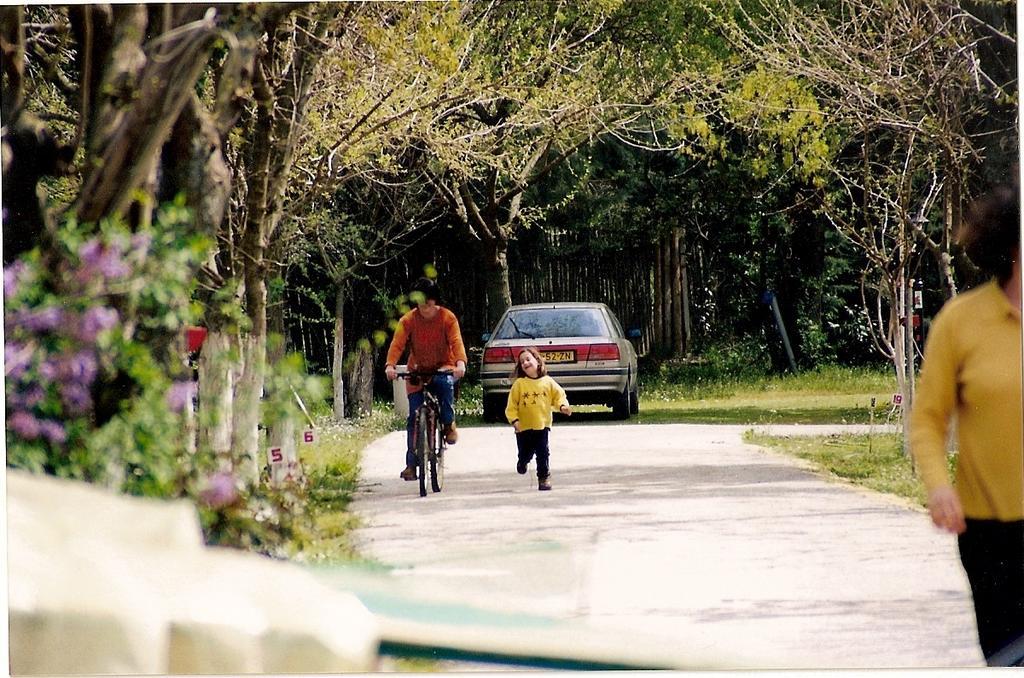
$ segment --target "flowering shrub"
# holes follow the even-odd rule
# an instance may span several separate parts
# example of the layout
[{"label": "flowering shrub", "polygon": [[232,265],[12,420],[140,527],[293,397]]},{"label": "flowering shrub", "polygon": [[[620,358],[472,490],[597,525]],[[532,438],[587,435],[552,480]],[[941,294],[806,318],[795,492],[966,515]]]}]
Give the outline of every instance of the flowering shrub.
[{"label": "flowering shrub", "polygon": [[[262,486],[249,487],[208,450],[189,451],[184,414],[196,395],[196,385],[184,361],[183,329],[194,321],[199,309],[192,301],[197,267],[207,254],[210,241],[192,232],[190,214],[179,202],[162,207],[153,225],[133,233],[120,220],[104,220],[96,227],[67,222],[45,246],[36,249],[4,269],[5,376],[7,465],[99,484],[127,493],[157,497],[189,497],[195,502],[207,542],[255,550],[280,557],[288,555],[298,526],[305,524],[303,487],[279,491]],[[297,415],[296,394],[313,403],[323,398],[323,382],[306,374],[299,356],[287,356],[268,371],[263,420],[270,425]]]},{"label": "flowering shrub", "polygon": [[93,228],[70,221],[57,231],[49,247],[36,249],[4,269],[5,378],[7,465],[103,484],[129,493],[162,496],[180,496],[193,466],[181,463],[185,449],[181,413],[195,388],[172,342],[194,315],[191,296],[195,282],[193,272],[209,245],[207,239],[190,232],[189,212],[178,203],[163,207],[154,225],[132,233],[120,220],[106,220]]}]

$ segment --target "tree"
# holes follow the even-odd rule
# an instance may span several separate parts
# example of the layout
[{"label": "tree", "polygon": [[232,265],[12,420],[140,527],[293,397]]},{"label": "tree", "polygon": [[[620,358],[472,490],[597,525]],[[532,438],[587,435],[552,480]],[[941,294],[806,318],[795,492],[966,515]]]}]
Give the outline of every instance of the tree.
[{"label": "tree", "polygon": [[[151,223],[156,206],[182,193],[202,231],[212,236],[225,214],[229,189],[222,150],[217,137],[237,113],[239,89],[244,89],[246,55],[240,29],[246,12],[219,12],[196,6],[81,5],[65,9],[4,7],[4,152],[5,262],[10,262],[39,242],[45,258],[59,249],[53,237],[58,224],[72,217],[87,230],[103,219],[125,218],[132,229],[139,230]],[[218,93],[208,109],[193,93],[218,44],[223,44]],[[183,338],[171,329],[149,339],[171,370],[182,370]],[[22,17],[26,10],[34,15],[28,31]],[[46,189],[51,188],[55,199],[47,200]]]},{"label": "tree", "polygon": [[[947,296],[955,294],[952,239],[972,175],[977,172],[984,155],[984,138],[973,131],[1010,93],[1011,84],[994,80],[982,70],[978,51],[987,40],[1012,40],[1001,26],[989,26],[956,3],[935,4],[906,0],[890,3],[844,0],[826,8],[804,9],[794,3],[732,5],[740,20],[726,25],[736,47],[759,65],[750,72],[743,113],[732,118],[763,139],[773,139],[790,155],[809,147],[802,131],[822,130],[819,139],[834,150],[814,156],[829,159],[818,174],[816,199],[824,217],[861,250],[864,257],[864,309],[879,351],[892,361],[906,407],[913,396],[913,343],[908,324],[909,282],[919,264],[918,244],[933,258]],[[805,89],[810,96],[779,98],[778,92]]]},{"label": "tree", "polygon": [[[372,364],[370,348],[363,344],[346,356],[344,306],[351,284],[403,250],[402,238],[438,218],[422,177],[425,155],[408,141],[428,137],[445,138],[436,121],[443,111],[469,97],[473,82],[462,68],[455,52],[463,37],[458,27],[461,10],[457,4],[425,5],[415,4],[371,4],[360,8],[323,58],[317,87],[311,92],[310,115],[301,138],[285,219],[296,236],[292,249],[316,258],[334,289],[334,348],[333,352],[334,414],[338,420],[346,415],[346,389],[359,396],[356,412],[369,410]],[[348,389],[345,384],[347,365],[359,383]]]},{"label": "tree", "polygon": [[[232,15],[194,6],[82,5],[63,10],[34,9],[41,21],[26,35],[22,7],[3,8],[4,58],[4,205],[15,228],[5,228],[5,261],[10,261],[50,233],[61,215],[71,212],[81,222],[94,222],[102,217],[129,216],[135,224],[149,222],[155,207],[156,180],[167,159],[160,154],[183,110],[190,105],[192,92],[220,36],[228,36]],[[45,205],[36,192],[44,178],[68,177],[72,185],[62,205]]]},{"label": "tree", "polygon": [[590,4],[497,2],[468,8],[465,20],[470,27],[472,50],[465,55],[479,80],[477,97],[446,114],[440,122],[458,130],[458,144],[435,145],[430,138],[422,140],[432,159],[432,182],[470,238],[479,243],[481,259],[488,274],[488,316],[492,324],[512,301],[508,281],[508,245],[519,227],[538,219],[537,205],[524,210],[523,194],[586,144],[603,135],[616,135],[647,146],[661,147],[670,144],[661,113],[671,110],[673,122],[679,129],[696,128],[693,101],[682,102],[698,93],[706,80],[685,64],[680,43],[690,8],[676,3],[594,3]]}]

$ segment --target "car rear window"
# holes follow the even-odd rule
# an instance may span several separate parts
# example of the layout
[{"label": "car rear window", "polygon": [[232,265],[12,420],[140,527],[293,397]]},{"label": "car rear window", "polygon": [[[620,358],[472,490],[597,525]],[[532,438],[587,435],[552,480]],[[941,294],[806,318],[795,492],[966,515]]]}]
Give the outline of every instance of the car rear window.
[{"label": "car rear window", "polygon": [[542,338],[559,337],[593,337],[610,336],[602,313],[596,309],[568,308],[513,310],[506,317],[496,333],[495,338],[500,339]]}]

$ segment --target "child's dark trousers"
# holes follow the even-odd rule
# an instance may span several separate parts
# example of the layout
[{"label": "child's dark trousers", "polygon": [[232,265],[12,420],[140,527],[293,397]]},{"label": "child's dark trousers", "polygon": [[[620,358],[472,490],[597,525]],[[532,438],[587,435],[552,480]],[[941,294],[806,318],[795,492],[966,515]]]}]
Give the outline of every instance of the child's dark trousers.
[{"label": "child's dark trousers", "polygon": [[536,454],[537,462],[537,476],[542,479],[549,476],[549,428],[541,430],[525,430],[516,434],[519,462],[528,463]]}]

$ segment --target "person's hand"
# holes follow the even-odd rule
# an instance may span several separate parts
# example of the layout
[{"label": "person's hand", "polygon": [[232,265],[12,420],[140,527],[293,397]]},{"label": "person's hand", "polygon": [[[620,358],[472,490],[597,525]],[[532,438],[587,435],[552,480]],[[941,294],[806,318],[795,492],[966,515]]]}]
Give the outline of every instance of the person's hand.
[{"label": "person's hand", "polygon": [[565,415],[569,417],[572,413],[572,408],[568,405],[562,405],[560,408],[560,412]]},{"label": "person's hand", "polygon": [[386,365],[385,370],[385,374],[388,381],[394,381],[397,377],[397,371],[394,365]]},{"label": "person's hand", "polygon": [[466,365],[463,361],[458,361],[453,372],[453,375],[456,380],[461,379],[465,375],[466,371]]},{"label": "person's hand", "polygon": [[954,488],[948,486],[935,489],[929,493],[928,506],[933,523],[937,527],[954,534],[962,534],[966,528],[962,506]]},{"label": "person's hand", "polygon": [[516,433],[520,433],[520,424],[518,420],[517,420],[512,423],[513,428]]}]

